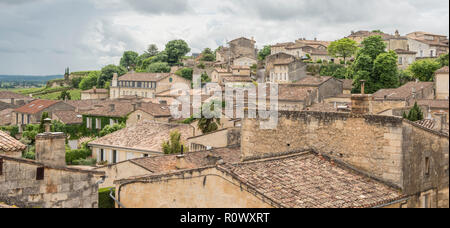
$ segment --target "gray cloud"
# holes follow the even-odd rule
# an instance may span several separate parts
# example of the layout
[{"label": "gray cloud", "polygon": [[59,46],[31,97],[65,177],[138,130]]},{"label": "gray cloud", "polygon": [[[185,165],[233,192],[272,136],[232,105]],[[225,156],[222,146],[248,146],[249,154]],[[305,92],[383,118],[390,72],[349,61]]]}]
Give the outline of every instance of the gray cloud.
[{"label": "gray cloud", "polygon": [[403,34],[419,30],[448,35],[449,29],[449,2],[440,0],[423,1],[419,0],[385,0],[371,1],[349,0],[334,1],[330,0],[280,0],[276,1],[262,0],[167,0],[163,1],[148,0],[0,0],[0,74],[50,74],[61,73],[67,65],[73,70],[94,70],[111,63],[118,64],[123,51],[134,50],[142,53],[148,44],[155,43],[161,50],[170,39],[184,39],[189,43],[193,52],[199,52],[206,47],[214,49],[232,39],[240,36],[255,37],[258,47],[278,42],[291,41],[301,37],[334,40],[349,34],[351,30],[366,30],[379,29],[392,34],[397,28]]}]

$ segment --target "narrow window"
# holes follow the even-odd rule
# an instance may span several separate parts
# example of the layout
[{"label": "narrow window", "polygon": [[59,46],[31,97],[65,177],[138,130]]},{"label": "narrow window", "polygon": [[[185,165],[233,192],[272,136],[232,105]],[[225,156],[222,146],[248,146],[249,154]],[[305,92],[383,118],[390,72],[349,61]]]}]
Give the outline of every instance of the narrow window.
[{"label": "narrow window", "polygon": [[115,150],[113,150],[113,156],[112,163],[117,163],[117,151]]},{"label": "narrow window", "polygon": [[426,194],[425,196],[424,194],[423,204],[423,208],[431,208],[430,202],[431,204],[430,198],[430,194]]},{"label": "narrow window", "polygon": [[100,161],[104,161],[104,149],[101,149],[100,152]]},{"label": "narrow window", "polygon": [[3,158],[0,158],[0,176],[3,175]]},{"label": "narrow window", "polygon": [[36,173],[36,180],[44,180],[44,169],[45,171],[44,167],[38,167]]},{"label": "narrow window", "polygon": [[425,175],[428,175],[426,176],[430,175],[431,170],[430,163],[430,159],[431,158],[427,157],[425,159]]}]

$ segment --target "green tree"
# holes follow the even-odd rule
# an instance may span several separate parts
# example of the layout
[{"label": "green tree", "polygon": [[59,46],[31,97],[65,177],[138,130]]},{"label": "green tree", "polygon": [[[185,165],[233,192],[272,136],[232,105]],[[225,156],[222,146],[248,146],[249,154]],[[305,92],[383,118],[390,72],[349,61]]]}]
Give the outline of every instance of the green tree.
[{"label": "green tree", "polygon": [[203,72],[201,75],[201,79],[202,83],[206,83],[211,82],[211,79],[206,72]]},{"label": "green tree", "polygon": [[218,129],[220,125],[220,118],[216,118],[222,114],[219,111],[218,107],[223,105],[221,103],[220,105],[217,101],[213,101],[211,102],[203,105],[202,108],[202,116],[198,121],[197,127],[201,130],[203,134],[205,134],[218,130]]},{"label": "green tree", "polygon": [[[354,84],[353,93],[357,93],[361,92],[361,85],[360,81],[363,80],[368,81],[366,82],[371,82],[371,75],[373,67],[373,61],[369,55],[363,54],[359,54],[353,65],[353,70],[352,68],[353,74]],[[367,84],[370,85],[370,83]]]},{"label": "green tree", "polygon": [[386,52],[386,45],[383,40],[382,37],[377,35],[378,36],[371,36],[367,38],[361,43],[362,47],[359,51],[357,56],[363,54],[370,56],[372,60],[375,60],[377,56],[381,54]]},{"label": "green tree", "polygon": [[374,62],[373,74],[372,81],[372,86],[368,87],[372,89],[368,92],[375,92],[383,88],[397,88],[399,85],[398,69],[397,65],[398,55],[393,51],[392,51],[378,55]]},{"label": "green tree", "polygon": [[58,100],[64,100],[68,99],[66,100],[71,100],[71,96],[70,92],[67,91],[67,90],[63,90],[65,91],[62,91],[58,97]]},{"label": "green tree", "polygon": [[146,54],[150,55],[148,56],[150,57],[155,56],[159,53],[158,48],[156,44],[150,44],[147,49],[146,52]]},{"label": "green tree", "polygon": [[418,79],[421,81],[431,81],[433,80],[433,76],[436,71],[441,68],[441,64],[438,61],[430,59],[422,59],[424,60],[419,60],[410,65],[408,69],[412,74],[414,78]]},{"label": "green tree", "polygon": [[267,56],[271,55],[271,47],[270,45],[266,45],[265,47],[258,52],[258,59],[262,61],[264,61],[265,60]]},{"label": "green tree", "polygon": [[74,77],[71,81],[72,87],[76,89],[79,89],[79,85],[83,78],[81,77]]},{"label": "green tree", "polygon": [[43,112],[41,118],[39,128],[39,133],[41,133],[45,132],[45,128],[44,123],[45,123],[45,119],[49,118],[49,113],[47,112]]},{"label": "green tree", "polygon": [[121,66],[117,66],[112,64],[106,66],[101,69],[101,73],[98,78],[97,83],[97,88],[104,88],[106,82],[111,81],[113,77],[113,74],[116,73],[120,76],[124,75],[127,71],[127,69]]},{"label": "green tree", "polygon": [[133,51],[127,51],[125,52],[124,52],[123,56],[120,61],[120,66],[121,66],[129,70],[133,70],[136,68],[137,62],[137,61],[139,54]]},{"label": "green tree", "polygon": [[100,131],[99,136],[102,137],[106,136],[107,135],[120,130],[126,127],[125,123],[120,123],[122,124],[115,124],[111,126],[112,125],[107,125]]},{"label": "green tree", "polygon": [[406,113],[403,114],[403,117],[413,122],[419,121],[424,119],[424,116],[422,111],[418,105],[416,101],[413,107],[406,116]]},{"label": "green tree", "polygon": [[168,63],[164,62],[156,62],[151,64],[150,64],[148,68],[147,67],[147,72],[154,73],[169,73],[171,69],[171,68]]},{"label": "green tree", "polygon": [[447,53],[448,54],[441,55],[438,59],[437,61],[441,64],[442,68],[444,66],[449,66],[449,54]]},{"label": "green tree", "polygon": [[356,53],[358,49],[357,42],[348,38],[344,38],[333,42],[332,41],[328,48],[328,52],[330,55],[338,58],[341,57],[344,59],[344,63],[345,63],[347,58],[352,56]]},{"label": "green tree", "polygon": [[193,75],[193,69],[191,68],[181,68],[183,69],[179,69],[176,73],[175,71],[175,74],[191,81],[192,81]]},{"label": "green tree", "polygon": [[98,79],[100,77],[101,73],[100,71],[93,71],[88,74],[88,76],[84,77],[81,81],[79,85],[79,88],[82,90],[87,90],[91,89],[95,86],[97,85]]},{"label": "green tree", "polygon": [[184,40],[174,40],[167,43],[166,46],[165,52],[167,53],[168,58],[168,62],[170,65],[174,65],[178,64],[180,59],[184,56],[191,51],[191,50],[188,45]]},{"label": "green tree", "polygon": [[202,51],[202,56],[201,61],[206,61],[210,62],[215,61],[215,55],[210,48],[205,48],[203,52]]},{"label": "green tree", "polygon": [[188,148],[181,142],[181,133],[178,131],[176,130],[170,133],[170,139],[169,141],[165,141],[162,145],[162,149],[165,155],[166,154],[177,154],[187,152]]}]

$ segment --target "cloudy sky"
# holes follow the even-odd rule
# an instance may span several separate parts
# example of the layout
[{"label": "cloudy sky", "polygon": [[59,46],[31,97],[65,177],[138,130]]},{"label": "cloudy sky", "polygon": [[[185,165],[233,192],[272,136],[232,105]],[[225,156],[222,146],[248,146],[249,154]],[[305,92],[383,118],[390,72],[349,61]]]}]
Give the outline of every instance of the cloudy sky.
[{"label": "cloudy sky", "polygon": [[335,40],[348,35],[351,31],[380,29],[392,34],[397,28],[402,35],[417,30],[449,35],[449,0],[380,0],[376,1],[362,0],[176,0],[0,0],[0,74],[27,74],[38,75],[63,74],[65,66],[69,66],[71,71],[94,70],[111,63],[118,64],[122,53],[127,50],[132,50],[142,53],[150,43],[155,43],[161,50],[170,39],[185,39],[195,53],[206,47],[215,48],[235,38],[243,36],[256,38],[258,47],[279,42],[292,41],[303,36],[309,39]]}]

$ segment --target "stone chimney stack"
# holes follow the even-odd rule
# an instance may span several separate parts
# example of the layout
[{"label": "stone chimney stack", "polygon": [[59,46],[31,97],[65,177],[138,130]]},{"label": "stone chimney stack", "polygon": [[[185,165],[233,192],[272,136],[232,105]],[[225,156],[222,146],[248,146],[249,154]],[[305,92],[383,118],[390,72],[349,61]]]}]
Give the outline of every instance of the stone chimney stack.
[{"label": "stone chimney stack", "polygon": [[369,114],[371,111],[371,103],[373,99],[373,97],[369,94],[365,94],[365,82],[367,81],[361,80],[361,94],[353,94],[351,98],[352,105],[351,112],[355,114]]},{"label": "stone chimney stack", "polygon": [[137,107],[137,104],[135,103],[132,104],[133,108],[133,112],[136,111]]},{"label": "stone chimney stack", "polygon": [[10,101],[13,106],[15,103],[15,99],[13,98],[11,98],[11,101]]},{"label": "stone chimney stack", "polygon": [[36,156],[36,161],[49,165],[59,167],[66,167],[66,160],[65,141],[66,137],[64,133],[60,132],[56,133],[49,132],[45,132],[37,135],[35,144]]},{"label": "stone chimney stack", "polygon": [[93,86],[93,91],[95,95],[96,92],[96,86]]},{"label": "stone chimney stack", "polygon": [[118,85],[118,74],[116,73],[113,74],[112,85],[110,86],[114,87],[117,87]]}]

